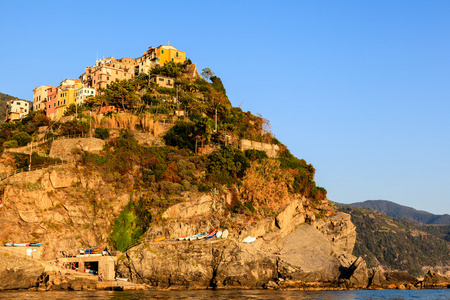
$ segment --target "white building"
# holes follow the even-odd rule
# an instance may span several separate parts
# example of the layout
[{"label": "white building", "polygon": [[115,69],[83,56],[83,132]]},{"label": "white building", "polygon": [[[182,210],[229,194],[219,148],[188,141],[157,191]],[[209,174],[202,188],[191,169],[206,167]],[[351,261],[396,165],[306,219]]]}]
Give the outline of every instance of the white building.
[{"label": "white building", "polygon": [[80,105],[85,102],[87,98],[91,96],[93,97],[96,95],[96,91],[95,88],[85,87],[80,87],[76,92],[75,96],[77,105]]},{"label": "white building", "polygon": [[6,107],[6,122],[10,121],[19,120],[28,115],[31,106],[28,101],[22,100],[11,100],[7,102]]}]

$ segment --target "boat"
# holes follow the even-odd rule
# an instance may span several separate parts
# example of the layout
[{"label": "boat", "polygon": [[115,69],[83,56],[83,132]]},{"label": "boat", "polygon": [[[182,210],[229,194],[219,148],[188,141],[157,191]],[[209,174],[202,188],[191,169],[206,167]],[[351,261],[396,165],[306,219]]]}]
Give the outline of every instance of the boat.
[{"label": "boat", "polygon": [[32,247],[40,247],[41,245],[41,243],[30,243],[29,246]]},{"label": "boat", "polygon": [[165,237],[160,237],[155,239],[154,238],[154,242],[157,242],[162,241],[166,239]]},{"label": "boat", "polygon": [[27,247],[30,245],[28,244],[13,244],[14,247]]},{"label": "boat", "polygon": [[218,231],[216,234],[216,238],[221,238],[223,232],[222,231]]},{"label": "boat", "polygon": [[200,233],[197,234],[193,235],[192,235],[185,238],[185,240],[191,241],[197,239],[198,236],[200,236]]},{"label": "boat", "polygon": [[241,241],[244,243],[251,243],[255,241],[256,241],[256,237],[253,237],[249,236],[245,238]]},{"label": "boat", "polygon": [[126,278],[116,277],[115,280],[120,281],[128,281],[128,278]]},{"label": "boat", "polygon": [[199,239],[199,240],[205,238],[208,234],[208,232],[204,232],[206,233],[201,234],[196,238]]},{"label": "boat", "polygon": [[229,232],[226,228],[223,232],[221,237],[224,239],[226,239],[228,237],[229,233]]},{"label": "boat", "polygon": [[217,230],[214,229],[213,231],[208,234],[205,238],[205,239],[209,239],[216,235]]},{"label": "boat", "polygon": [[184,236],[177,238],[178,241],[182,241],[186,239],[188,236]]},{"label": "boat", "polygon": [[10,247],[13,245],[9,243],[7,243],[3,245],[6,247]]}]

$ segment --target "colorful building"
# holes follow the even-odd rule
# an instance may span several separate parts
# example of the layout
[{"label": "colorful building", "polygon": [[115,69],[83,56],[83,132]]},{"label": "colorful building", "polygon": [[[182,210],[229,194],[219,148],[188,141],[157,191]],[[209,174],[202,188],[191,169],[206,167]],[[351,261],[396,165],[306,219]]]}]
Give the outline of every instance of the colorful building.
[{"label": "colorful building", "polygon": [[184,63],[186,58],[185,53],[170,45],[162,45],[156,48],[156,55],[159,59],[159,61],[160,65],[163,65],[170,61],[177,63]]},{"label": "colorful building", "polygon": [[90,97],[95,97],[96,93],[96,90],[93,88],[85,87],[83,86],[78,89],[75,94],[77,106],[82,104]]},{"label": "colorful building", "polygon": [[56,119],[58,120],[62,117],[69,106],[76,103],[76,99],[75,94],[77,90],[83,86],[79,79],[65,79],[60,85],[58,92],[57,102],[56,109]]},{"label": "colorful building", "polygon": [[56,113],[57,107],[56,109],[58,94],[58,89],[59,91],[60,87],[52,87],[54,88],[49,88],[47,91],[46,113],[47,117],[48,117],[53,120],[56,120]]},{"label": "colorful building", "polygon": [[175,81],[174,78],[164,76],[160,75],[152,75],[150,79],[150,82],[155,82],[158,86],[170,88],[173,88],[174,86]]},{"label": "colorful building", "polygon": [[103,88],[107,88],[110,83],[113,82],[126,79],[131,79],[134,75],[134,70],[135,60],[130,58],[124,58],[117,60],[113,57],[109,57],[102,60],[97,60],[95,66],[86,68],[85,73],[80,76],[82,83],[87,87],[91,87],[96,89]]},{"label": "colorful building", "polygon": [[160,60],[158,56],[157,58],[156,52],[156,48],[150,46],[148,50],[143,52],[143,56],[139,57],[140,58],[135,59],[135,75],[137,75],[142,73],[149,74],[149,71],[154,67],[160,64]]},{"label": "colorful building", "polygon": [[48,91],[47,90],[54,87],[46,85],[45,85],[38,87],[33,90],[33,105],[32,109],[36,111],[39,110],[45,110],[46,108],[46,104]]},{"label": "colorful building", "polygon": [[12,121],[19,120],[26,116],[29,112],[32,105],[28,101],[22,100],[11,100],[7,102],[6,107],[6,122]]}]

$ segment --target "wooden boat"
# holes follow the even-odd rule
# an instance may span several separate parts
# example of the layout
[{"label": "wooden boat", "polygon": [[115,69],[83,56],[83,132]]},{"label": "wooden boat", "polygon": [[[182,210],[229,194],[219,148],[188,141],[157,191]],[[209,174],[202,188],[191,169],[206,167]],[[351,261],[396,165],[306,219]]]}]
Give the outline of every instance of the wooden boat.
[{"label": "wooden boat", "polygon": [[200,240],[204,238],[208,235],[208,232],[204,232],[206,233],[201,234],[196,238],[199,240]]},{"label": "wooden boat", "polygon": [[155,239],[154,238],[154,242],[157,242],[162,241],[166,239],[165,237],[160,237]]},{"label": "wooden boat", "polygon": [[218,231],[216,234],[216,238],[221,238],[223,232],[222,231]]},{"label": "wooden boat", "polygon": [[209,239],[216,235],[217,230],[214,229],[213,231],[208,234],[205,238],[205,239]]},{"label": "wooden boat", "polygon": [[41,245],[41,243],[30,243],[29,246],[32,247],[40,247]]},{"label": "wooden boat", "polygon": [[222,234],[222,238],[225,239],[228,237],[229,233],[230,232],[226,229],[225,229]]}]

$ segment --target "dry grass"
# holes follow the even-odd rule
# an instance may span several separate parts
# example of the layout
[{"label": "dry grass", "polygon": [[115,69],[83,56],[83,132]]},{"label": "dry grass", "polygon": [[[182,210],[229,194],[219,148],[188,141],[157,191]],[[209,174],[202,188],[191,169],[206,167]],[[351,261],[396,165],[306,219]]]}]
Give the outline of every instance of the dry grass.
[{"label": "dry grass", "polygon": [[158,135],[162,130],[159,122],[155,121],[153,115],[146,114],[138,116],[132,114],[124,113],[120,113],[118,114],[114,114],[108,117],[102,117],[102,118],[97,115],[93,116],[94,124],[93,122],[94,127],[102,127],[112,129],[129,129],[133,130],[135,129],[139,129],[146,132],[150,132],[155,135]]}]

